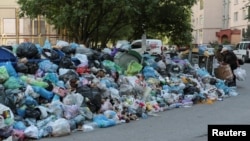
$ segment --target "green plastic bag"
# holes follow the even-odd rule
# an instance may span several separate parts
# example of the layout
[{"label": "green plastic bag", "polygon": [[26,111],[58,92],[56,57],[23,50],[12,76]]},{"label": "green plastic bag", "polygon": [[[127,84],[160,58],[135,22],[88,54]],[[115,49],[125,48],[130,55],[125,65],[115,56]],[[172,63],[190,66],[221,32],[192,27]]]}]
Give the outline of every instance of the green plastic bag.
[{"label": "green plastic bag", "polygon": [[4,82],[6,83],[3,84],[5,88],[10,89],[17,89],[22,87],[19,82],[19,81],[16,77],[10,76],[12,77],[8,77],[10,78]]},{"label": "green plastic bag", "polygon": [[132,60],[129,64],[126,71],[125,70],[126,75],[135,75],[141,71],[143,67],[139,62]]},{"label": "green plastic bag", "polygon": [[45,88],[46,88],[50,85],[46,82],[45,82],[41,79],[37,78],[37,79],[23,75],[24,76],[22,76],[19,78],[28,84],[32,85],[33,86],[39,86]]},{"label": "green plastic bag", "polygon": [[103,66],[107,69],[116,71],[120,74],[124,73],[123,72],[122,68],[120,66],[113,62],[109,60],[106,60],[102,61]]},{"label": "green plastic bag", "polygon": [[5,66],[1,66],[0,69],[0,83],[3,84],[9,77],[8,71],[7,70]]}]

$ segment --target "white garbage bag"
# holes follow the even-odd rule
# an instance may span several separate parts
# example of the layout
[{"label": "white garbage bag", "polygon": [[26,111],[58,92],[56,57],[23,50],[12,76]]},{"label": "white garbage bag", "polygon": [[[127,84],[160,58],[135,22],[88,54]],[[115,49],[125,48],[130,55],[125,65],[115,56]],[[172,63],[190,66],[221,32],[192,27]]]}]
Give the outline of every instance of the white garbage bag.
[{"label": "white garbage bag", "polygon": [[14,115],[10,108],[0,103],[0,129],[5,127],[13,125],[14,121]]}]

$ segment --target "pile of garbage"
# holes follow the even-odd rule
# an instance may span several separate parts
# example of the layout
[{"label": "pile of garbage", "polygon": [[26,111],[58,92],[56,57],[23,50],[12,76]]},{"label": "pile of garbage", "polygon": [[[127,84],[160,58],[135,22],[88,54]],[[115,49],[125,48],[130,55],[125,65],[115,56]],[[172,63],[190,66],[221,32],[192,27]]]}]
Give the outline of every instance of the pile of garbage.
[{"label": "pile of garbage", "polygon": [[[153,56],[149,54],[145,54],[141,57],[143,61],[139,60],[126,60],[128,62],[121,67],[118,62],[114,62],[115,55],[111,55],[112,51],[108,49],[98,50],[90,49],[75,43],[59,42],[56,47],[52,47],[47,41],[43,47],[28,42],[9,48],[1,47],[4,51],[0,60],[9,59],[0,62],[0,138],[5,139],[11,137],[20,140],[27,138],[38,139],[51,136],[59,136],[68,135],[75,131],[79,130],[85,132],[94,130],[96,128],[105,128],[119,124],[128,123],[140,119],[145,119],[149,116],[157,116],[159,112],[165,111],[176,108],[186,107],[190,107],[194,104],[201,103],[210,103],[227,97],[239,95],[235,89],[227,86],[224,81],[209,74],[206,69],[192,66],[188,60],[175,57],[167,57],[163,55]],[[124,54],[128,51],[120,51]],[[125,59],[127,56],[121,56]]]}]

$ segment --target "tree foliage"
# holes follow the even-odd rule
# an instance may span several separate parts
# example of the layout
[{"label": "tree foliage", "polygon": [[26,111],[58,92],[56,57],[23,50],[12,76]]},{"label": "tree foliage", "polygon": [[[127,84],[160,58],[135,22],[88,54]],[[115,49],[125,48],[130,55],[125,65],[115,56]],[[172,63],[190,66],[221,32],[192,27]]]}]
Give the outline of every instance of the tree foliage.
[{"label": "tree foliage", "polygon": [[191,7],[197,0],[122,0],[18,0],[18,4],[20,5],[20,17],[27,16],[31,18],[35,18],[39,15],[45,17],[48,23],[54,25],[57,30],[66,30],[68,39],[76,42],[88,44],[90,42],[95,43],[101,43],[104,45],[109,41],[115,41],[121,39],[126,39],[128,40],[141,38],[141,35],[146,32],[148,38],[157,38],[166,36],[174,43],[179,44],[188,44],[192,39],[191,31],[192,31],[190,20],[191,14]]}]

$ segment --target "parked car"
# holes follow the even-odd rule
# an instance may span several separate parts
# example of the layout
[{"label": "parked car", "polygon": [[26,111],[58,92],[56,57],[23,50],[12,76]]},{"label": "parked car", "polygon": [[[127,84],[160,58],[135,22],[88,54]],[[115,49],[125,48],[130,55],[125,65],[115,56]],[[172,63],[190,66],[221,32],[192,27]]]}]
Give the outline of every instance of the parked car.
[{"label": "parked car", "polygon": [[163,46],[163,44],[161,40],[157,39],[146,39],[146,47],[147,48],[143,49],[142,44],[142,40],[140,39],[136,40],[134,40],[131,44],[131,49],[140,53],[141,54],[145,53],[143,52],[148,52],[150,54],[161,54]]},{"label": "parked car", "polygon": [[235,50],[235,46],[230,44],[226,44],[221,46],[225,47],[229,48],[227,49],[231,51]]},{"label": "parked car", "polygon": [[236,46],[236,49],[234,50],[233,51],[239,59],[241,59],[244,63],[249,61],[250,59],[250,52],[249,54],[250,50],[250,41],[243,41],[239,42]]}]

